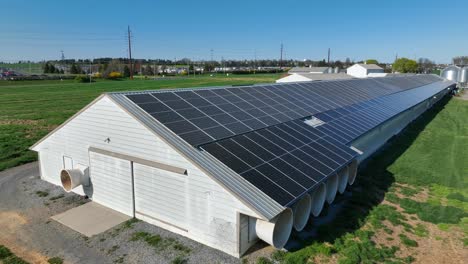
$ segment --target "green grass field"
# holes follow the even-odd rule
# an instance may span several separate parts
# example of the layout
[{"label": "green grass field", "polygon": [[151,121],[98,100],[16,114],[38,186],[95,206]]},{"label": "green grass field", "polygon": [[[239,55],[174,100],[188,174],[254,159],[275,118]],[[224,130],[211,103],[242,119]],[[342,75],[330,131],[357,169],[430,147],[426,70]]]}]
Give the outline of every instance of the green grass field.
[{"label": "green grass field", "polygon": [[12,167],[28,162],[36,160],[36,154],[27,148],[34,143],[98,96],[105,92],[117,91],[146,90],[168,88],[175,88],[232,85],[274,82],[281,75],[273,74],[258,74],[254,75],[218,75],[211,77],[207,75],[155,80],[129,80],[113,81],[99,80],[93,83],[78,83],[72,80],[62,81],[0,81],[0,171]]},{"label": "green grass field", "polygon": [[387,148],[372,158],[364,169],[359,172],[357,180],[351,188],[352,196],[345,198],[339,195],[338,200],[345,199],[344,207],[331,222],[317,227],[317,236],[306,239],[295,237],[302,242],[302,246],[290,252],[275,251],[269,259],[261,258],[257,263],[292,263],[407,263],[414,261],[440,263],[459,263],[468,248],[468,102],[457,99],[446,100],[447,104],[442,103],[436,106],[410,125],[403,133],[391,141]]},{"label": "green grass field", "polygon": [[43,72],[43,63],[14,63],[8,64],[0,63],[0,68],[6,68],[11,69],[22,72],[22,73],[35,74],[42,74]]}]

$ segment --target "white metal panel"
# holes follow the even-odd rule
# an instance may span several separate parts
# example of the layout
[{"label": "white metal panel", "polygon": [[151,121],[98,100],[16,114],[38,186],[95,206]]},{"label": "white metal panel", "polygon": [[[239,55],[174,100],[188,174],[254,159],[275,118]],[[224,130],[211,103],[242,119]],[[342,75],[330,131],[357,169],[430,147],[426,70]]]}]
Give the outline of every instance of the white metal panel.
[{"label": "white metal panel", "polygon": [[64,169],[71,169],[75,168],[73,166],[73,162],[72,158],[67,156],[63,156],[63,159]]},{"label": "white metal panel", "polygon": [[170,224],[181,229],[187,230],[187,203],[186,198],[187,194],[186,180],[187,176],[136,163],[133,164],[134,173],[135,195],[135,211],[145,215]]},{"label": "white metal panel", "polygon": [[133,203],[132,184],[131,165],[130,161],[120,159],[93,152],[89,152],[90,160],[90,176],[93,189],[92,200],[127,215],[133,216]]},{"label": "white metal panel", "polygon": [[56,185],[61,185],[60,178],[60,172],[63,168],[63,164],[62,157],[56,153],[52,153],[47,150],[43,150],[39,152],[39,157],[41,173],[41,178]]}]

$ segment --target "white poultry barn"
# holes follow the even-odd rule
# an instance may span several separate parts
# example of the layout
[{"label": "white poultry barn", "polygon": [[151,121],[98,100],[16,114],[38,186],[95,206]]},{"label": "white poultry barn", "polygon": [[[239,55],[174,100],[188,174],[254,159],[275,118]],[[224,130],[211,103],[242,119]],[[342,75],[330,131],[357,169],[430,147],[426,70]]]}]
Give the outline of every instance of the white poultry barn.
[{"label": "white poultry barn", "polygon": [[455,84],[435,76],[418,76],[346,80],[265,85],[110,93],[103,94],[30,148],[38,153],[42,179],[82,195],[86,195],[96,202],[130,216],[138,218],[237,257],[241,256],[260,239],[277,248],[285,247],[292,230],[302,231],[311,217],[319,215],[325,202],[332,203],[337,193],[343,193],[348,185],[354,182],[358,164],[449,91]]}]

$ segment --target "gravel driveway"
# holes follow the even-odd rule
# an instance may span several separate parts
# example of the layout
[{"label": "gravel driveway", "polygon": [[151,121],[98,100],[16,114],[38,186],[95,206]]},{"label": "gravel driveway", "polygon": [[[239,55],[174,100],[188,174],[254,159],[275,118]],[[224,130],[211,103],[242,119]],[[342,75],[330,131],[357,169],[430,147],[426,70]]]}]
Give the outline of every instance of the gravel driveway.
[{"label": "gravel driveway", "polygon": [[[175,259],[185,261],[181,263],[240,263],[241,261],[224,253],[170,232],[143,222],[127,222],[101,234],[88,238],[50,219],[54,215],[90,201],[80,196],[64,192],[62,188],[40,180],[37,161],[0,172],[0,244],[7,246],[17,255],[32,263],[45,263],[49,257],[60,257],[67,263],[169,263]],[[132,241],[137,231],[141,235]],[[150,236],[154,240],[148,239],[144,240]]]}]

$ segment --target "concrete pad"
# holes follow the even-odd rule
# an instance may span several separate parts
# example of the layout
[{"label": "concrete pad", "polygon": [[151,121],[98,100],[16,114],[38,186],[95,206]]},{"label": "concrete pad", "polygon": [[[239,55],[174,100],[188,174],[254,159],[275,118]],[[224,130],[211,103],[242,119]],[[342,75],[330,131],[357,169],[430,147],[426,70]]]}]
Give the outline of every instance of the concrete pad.
[{"label": "concrete pad", "polygon": [[88,237],[101,233],[132,218],[131,217],[94,202],[90,202],[77,207],[76,207],[64,212],[51,217],[51,218],[68,227]]}]

